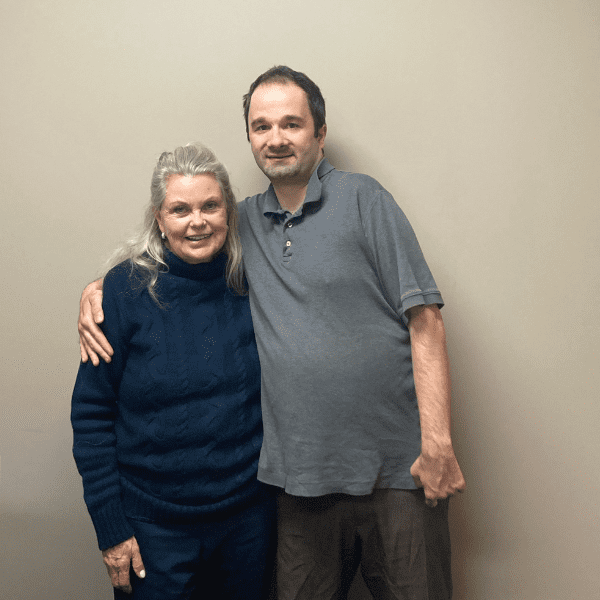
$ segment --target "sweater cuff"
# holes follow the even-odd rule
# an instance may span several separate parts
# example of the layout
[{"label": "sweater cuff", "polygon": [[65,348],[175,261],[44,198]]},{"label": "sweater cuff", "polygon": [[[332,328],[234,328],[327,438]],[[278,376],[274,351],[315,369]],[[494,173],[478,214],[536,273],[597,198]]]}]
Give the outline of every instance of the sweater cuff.
[{"label": "sweater cuff", "polygon": [[110,502],[89,512],[96,532],[99,549],[104,550],[120,543],[132,537],[135,533],[129,521],[124,513],[120,502]]}]

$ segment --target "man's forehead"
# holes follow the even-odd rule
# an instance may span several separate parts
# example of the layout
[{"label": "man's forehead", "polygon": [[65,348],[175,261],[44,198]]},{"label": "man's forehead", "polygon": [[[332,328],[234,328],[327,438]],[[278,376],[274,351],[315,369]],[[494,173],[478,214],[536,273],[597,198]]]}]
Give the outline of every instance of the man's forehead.
[{"label": "man's forehead", "polygon": [[292,82],[267,82],[257,87],[251,97],[249,110],[252,112],[258,110],[283,108],[285,106],[290,107],[294,106],[294,113],[309,111],[308,100],[307,96],[304,90]]}]

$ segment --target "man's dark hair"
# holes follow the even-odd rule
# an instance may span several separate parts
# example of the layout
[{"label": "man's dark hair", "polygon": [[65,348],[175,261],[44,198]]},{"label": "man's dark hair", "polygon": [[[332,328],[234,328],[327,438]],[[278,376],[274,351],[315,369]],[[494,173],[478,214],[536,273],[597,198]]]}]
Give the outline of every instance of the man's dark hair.
[{"label": "man's dark hair", "polygon": [[307,96],[309,108],[314,122],[314,133],[315,137],[319,137],[319,132],[325,123],[325,101],[318,86],[307,76],[303,73],[295,71],[286,66],[280,65],[271,68],[257,78],[251,85],[248,93],[243,96],[243,107],[247,136],[249,141],[249,128],[248,117],[251,98],[256,88],[262,84],[269,83],[292,83],[304,90]]}]

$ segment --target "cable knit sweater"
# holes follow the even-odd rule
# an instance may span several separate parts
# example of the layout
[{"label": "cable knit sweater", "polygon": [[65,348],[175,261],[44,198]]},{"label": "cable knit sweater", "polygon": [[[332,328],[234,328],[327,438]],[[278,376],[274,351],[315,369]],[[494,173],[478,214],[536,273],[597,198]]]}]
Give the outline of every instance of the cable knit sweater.
[{"label": "cable knit sweater", "polygon": [[156,289],[163,307],[157,306],[129,262],[119,264],[105,277],[103,304],[105,319],[103,329],[115,352],[111,363],[94,367],[90,362],[80,365],[72,399],[72,421],[74,432],[74,456],[83,481],[84,497],[95,528],[100,550],[118,544],[134,534],[126,516],[167,520],[191,519],[233,509],[266,492],[256,477],[262,434],[260,402],[260,371],[248,300],[228,290],[224,277],[226,256],[220,255],[211,262],[191,266],[167,250],[165,258],[170,270],[160,274]]}]

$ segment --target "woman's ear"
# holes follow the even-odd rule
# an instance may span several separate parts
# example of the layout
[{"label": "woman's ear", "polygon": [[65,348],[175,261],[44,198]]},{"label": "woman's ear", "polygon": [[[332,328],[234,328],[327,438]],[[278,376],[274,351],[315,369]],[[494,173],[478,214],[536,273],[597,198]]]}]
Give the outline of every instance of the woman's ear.
[{"label": "woman's ear", "polygon": [[164,233],[164,228],[160,211],[155,211],[154,215],[158,225],[161,232]]}]

